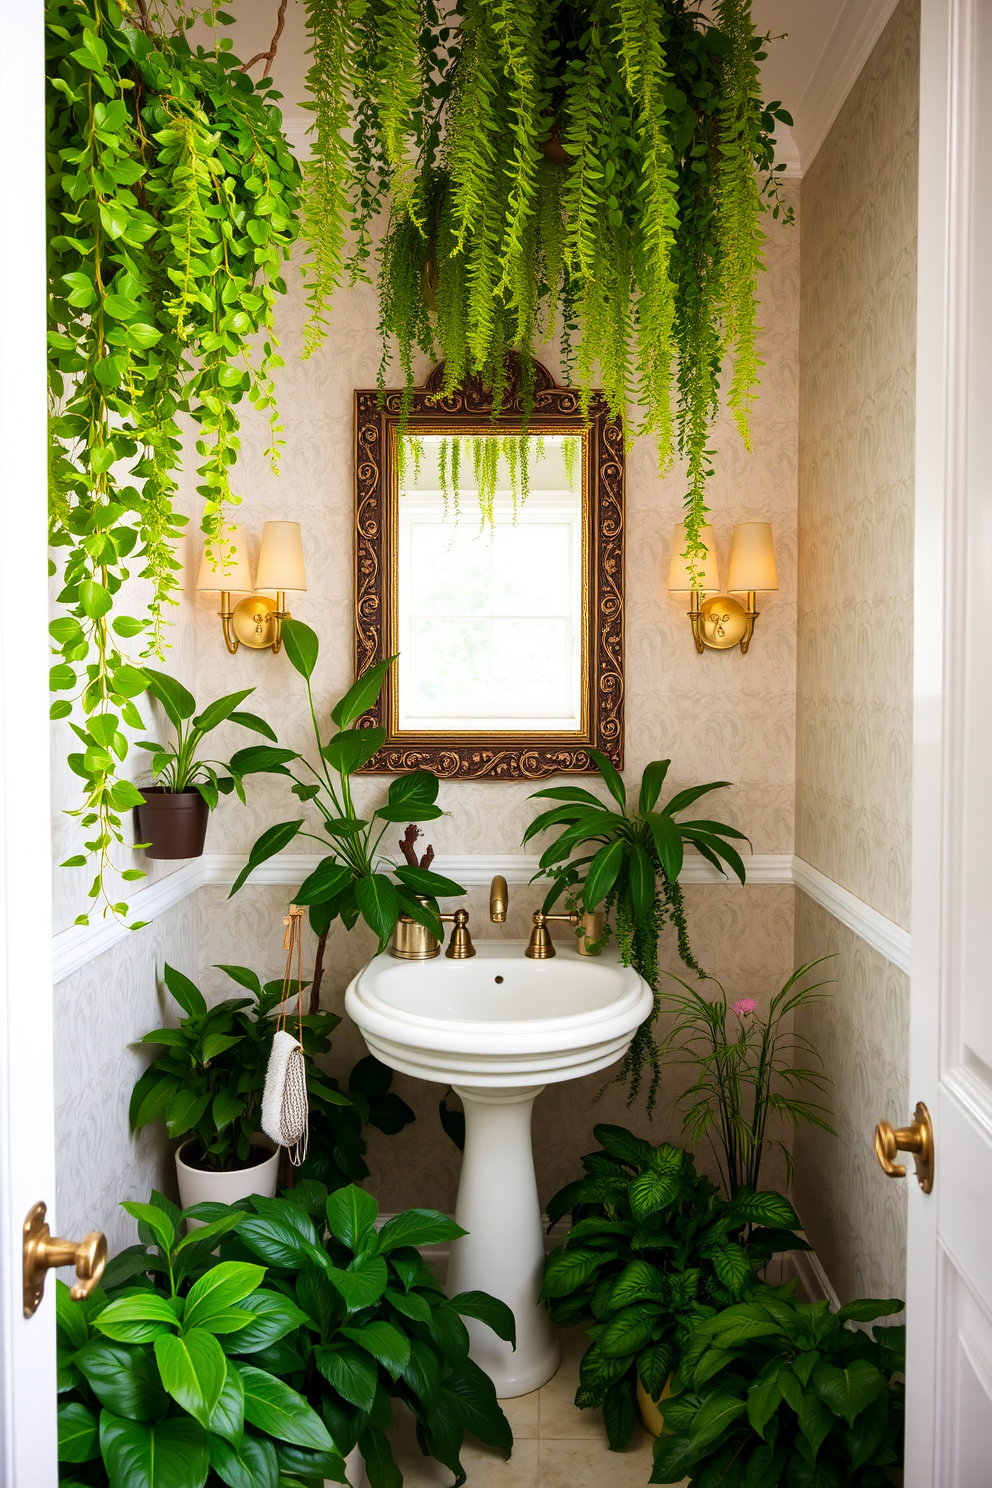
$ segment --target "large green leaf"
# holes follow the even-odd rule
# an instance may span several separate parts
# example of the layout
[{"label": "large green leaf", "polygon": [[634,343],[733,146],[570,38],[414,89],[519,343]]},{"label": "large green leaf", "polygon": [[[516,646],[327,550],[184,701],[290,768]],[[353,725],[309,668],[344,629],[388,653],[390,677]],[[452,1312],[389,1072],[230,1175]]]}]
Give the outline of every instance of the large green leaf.
[{"label": "large green leaf", "polygon": [[718,789],[729,787],[732,782],[722,781],[717,781],[686,789],[674,795],[662,810],[665,815],[673,816],[686,808],[705,794]]},{"label": "large green leaf", "polygon": [[671,760],[657,760],[649,763],[645,768],[643,773],[639,801],[639,809],[642,814],[650,812],[656,804],[664,781],[671,763]]},{"label": "large green leaf", "polygon": [[354,877],[354,869],[337,861],[332,855],[322,859],[313,872],[308,876],[294,896],[294,902],[306,905],[323,903],[334,898]]},{"label": "large green leaf", "polygon": [[713,1252],[711,1257],[715,1272],[722,1285],[738,1298],[752,1278],[752,1266],[747,1252],[742,1246],[732,1243],[728,1243]]},{"label": "large green leaf", "polygon": [[358,1252],[369,1235],[373,1232],[378,1212],[378,1204],[370,1194],[356,1185],[351,1184],[330,1194],[326,1202],[326,1216],[331,1233],[354,1252]]},{"label": "large green leaf", "polygon": [[179,1326],[176,1314],[164,1297],[159,1294],[145,1291],[139,1294],[120,1298],[110,1303],[93,1321],[93,1325],[105,1336],[117,1342],[148,1342]]},{"label": "large green leaf", "polygon": [[414,801],[405,801],[400,803],[387,803],[374,812],[374,818],[386,823],[417,822],[425,822],[437,820],[445,814],[441,807],[433,803],[418,803]]},{"label": "large green leaf", "polygon": [[440,1212],[428,1209],[418,1208],[403,1211],[387,1221],[379,1232],[378,1250],[381,1255],[386,1255],[400,1247],[421,1247],[427,1245],[448,1243],[467,1233],[455,1221]]},{"label": "large green leaf", "polygon": [[445,1380],[442,1393],[450,1402],[454,1412],[464,1428],[486,1445],[494,1447],[508,1457],[512,1451],[513,1437],[510,1427],[498,1403],[494,1385],[488,1376],[470,1359],[466,1359],[460,1369]]},{"label": "large green leaf", "polygon": [[367,670],[338,702],[331,712],[332,721],[341,729],[346,729],[371,707],[378,697],[388,670],[395,657],[390,656]]},{"label": "large green leaf", "polygon": [[122,1419],[104,1408],[100,1420],[100,1444],[112,1488],[203,1488],[209,1471],[208,1435],[198,1422],[188,1417],[169,1418],[152,1424]]},{"label": "large green leaf", "polygon": [[444,876],[423,868],[406,865],[395,868],[395,876],[406,886],[415,893],[432,898],[441,898],[465,895],[466,890],[454,881]]},{"label": "large green leaf", "polygon": [[741,1188],[733,1200],[734,1209],[750,1223],[791,1230],[800,1230],[801,1223],[795,1209],[785,1197],[774,1191],[754,1192]]},{"label": "large green leaf", "polygon": [[217,1314],[233,1307],[250,1295],[261,1285],[265,1272],[264,1267],[242,1262],[222,1262],[209,1270],[194,1283],[186,1299],[184,1315],[184,1330],[209,1325],[209,1320]]},{"label": "large green leaf", "polygon": [[302,622],[292,619],[282,621],[281,629],[284,648],[292,666],[305,678],[309,680],[313,673],[319,654],[319,641],[314,631]]},{"label": "large green leaf", "polygon": [[81,1463],[100,1457],[99,1429],[97,1417],[83,1404],[78,1401],[58,1404],[58,1458],[60,1462]]},{"label": "large green leaf", "polygon": [[905,1303],[898,1299],[858,1299],[842,1306],[836,1315],[838,1321],[870,1322],[880,1317],[897,1314],[904,1309]]},{"label": "large green leaf", "polygon": [[178,730],[184,721],[194,714],[196,706],[195,700],[191,693],[169,674],[147,667],[141,669],[148,683],[148,689],[160,703],[173,726]]},{"label": "large green leaf", "polygon": [[238,751],[230,758],[230,768],[233,774],[240,777],[257,773],[268,773],[286,775],[290,773],[285,766],[299,757],[295,750],[269,745],[254,745]]},{"label": "large green leaf", "polygon": [[450,1299],[452,1305],[460,1315],[471,1317],[486,1324],[502,1339],[516,1348],[516,1326],[513,1312],[505,1302],[485,1292],[476,1290],[460,1293]]},{"label": "large green leaf", "polygon": [[234,1350],[239,1354],[252,1353],[269,1346],[309,1321],[307,1314],[292,1301],[281,1293],[260,1290],[253,1293],[238,1304],[241,1309],[249,1313],[251,1320],[246,1328],[238,1332],[233,1344]]},{"label": "large green leaf", "polygon": [[388,800],[393,805],[399,805],[407,802],[423,804],[433,804],[436,800],[440,782],[430,770],[419,770],[400,776],[391,782],[388,791]]},{"label": "large green leaf", "polygon": [[783,1398],[778,1379],[778,1369],[769,1375],[754,1382],[749,1388],[747,1400],[747,1414],[753,1429],[763,1438],[765,1434],[765,1429]]},{"label": "large green leaf", "polygon": [[553,1252],[547,1259],[541,1297],[548,1298],[564,1297],[583,1286],[615,1253],[581,1247],[576,1247]]},{"label": "large green leaf", "polygon": [[399,904],[395,887],[389,878],[380,872],[356,878],[355,889],[359,908],[365,921],[377,936],[381,945],[388,941],[396,924],[399,914]]},{"label": "large green leaf", "polygon": [[654,862],[642,846],[635,844],[631,851],[629,861],[629,882],[631,898],[635,914],[640,921],[645,921],[650,915],[655,896],[655,867]]},{"label": "large green leaf", "polygon": [[609,1306],[611,1310],[650,1300],[658,1300],[664,1295],[664,1277],[657,1267],[642,1258],[630,1262],[616,1278],[609,1293]]},{"label": "large green leaf", "polygon": [[403,1475],[395,1461],[389,1441],[384,1431],[370,1425],[362,1431],[359,1441],[359,1446],[370,1488],[403,1488]]},{"label": "large green leaf", "polygon": [[136,1201],[123,1201],[120,1206],[130,1215],[141,1223],[148,1225],[153,1232],[157,1242],[165,1252],[171,1251],[176,1241],[176,1226],[169,1214],[157,1206]]},{"label": "large green leaf", "polygon": [[395,1381],[407,1367],[410,1359],[410,1342],[408,1337],[396,1327],[383,1320],[374,1320],[360,1326],[342,1327],[342,1334],[367,1352],[387,1370]]},{"label": "large green leaf", "polygon": [[653,1305],[639,1305],[627,1307],[604,1324],[598,1334],[597,1341],[604,1354],[613,1357],[638,1353],[649,1341],[658,1317],[668,1310],[660,1301]]},{"label": "large green leaf", "polygon": [[325,1269],[328,1277],[343,1299],[349,1313],[372,1306],[382,1295],[387,1285],[388,1275],[385,1261],[379,1255],[353,1261],[345,1270],[328,1265]]},{"label": "large green leaf", "polygon": [[820,1447],[831,1430],[834,1422],[833,1413],[813,1390],[808,1390],[803,1393],[797,1414],[799,1428],[809,1445],[811,1457],[815,1460]]},{"label": "large green leaf", "polygon": [[646,818],[653,838],[658,857],[666,876],[671,883],[676,883],[683,866],[684,852],[681,832],[669,815],[650,812]]},{"label": "large green leaf", "polygon": [[315,1352],[317,1364],[324,1377],[344,1400],[364,1411],[370,1411],[376,1393],[378,1374],[375,1359],[353,1343],[336,1344],[332,1346],[318,1346]]},{"label": "large green leaf", "polygon": [[334,1444],[323,1423],[301,1395],[275,1376],[249,1365],[240,1365],[240,1370],[245,1392],[245,1420],[276,1439],[319,1450],[334,1451]]},{"label": "large green leaf", "polygon": [[213,1470],[229,1488],[277,1488],[279,1480],[279,1467],[275,1447],[271,1441],[246,1433],[238,1445],[213,1435],[210,1441],[210,1463]]},{"label": "large green leaf", "polygon": [[855,1418],[875,1400],[885,1385],[884,1377],[876,1366],[866,1359],[853,1359],[843,1368],[823,1362],[815,1367],[812,1378],[813,1385],[820,1398],[836,1416],[842,1416],[852,1426]]},{"label": "large green leaf", "polygon": [[279,823],[268,829],[258,838],[250,851],[247,863],[237,876],[228,897],[233,896],[240,888],[254,869],[269,858],[282,850],[297,834],[304,825],[304,818],[296,821]]},{"label": "large green leaf", "polygon": [[308,1260],[322,1267],[326,1259],[324,1253],[309,1236],[296,1225],[290,1217],[291,1206],[285,1205],[286,1212],[283,1216],[271,1215],[247,1216],[238,1227],[239,1236],[253,1253],[267,1264],[286,1269],[299,1270]]},{"label": "large green leaf", "polygon": [[162,1336],[155,1340],[154,1348],[163,1386],[177,1403],[205,1427],[209,1425],[210,1417],[220,1398],[227,1372],[227,1361],[219,1342],[210,1332],[195,1330],[181,1336]]},{"label": "large green leaf", "polygon": [[595,749],[589,749],[589,755],[599,769],[610,793],[618,803],[622,811],[626,811],[626,791],[622,780],[615,766],[602,752]]},{"label": "large green leaf", "polygon": [[587,911],[593,911],[606,897],[615,882],[624,858],[624,843],[618,840],[607,844],[596,853],[589,866],[583,890],[583,901]]},{"label": "large green leaf", "polygon": [[166,962],[163,972],[163,978],[170,993],[186,1015],[190,1017],[207,1012],[207,1004],[202,994],[191,980]]},{"label": "large green leaf", "polygon": [[386,729],[379,727],[352,729],[339,732],[321,748],[321,754],[329,765],[340,774],[348,776],[363,767],[381,747],[386,737]]},{"label": "large green leaf", "polygon": [[100,1403],[118,1415],[137,1420],[153,1420],[165,1414],[169,1404],[168,1397],[161,1388],[157,1366],[148,1348],[116,1344],[102,1338],[95,1338],[74,1355],[73,1362],[82,1374]]},{"label": "large green leaf", "polygon": [[401,912],[426,928],[440,942],[444,937],[444,925],[439,916],[428,904],[423,903],[412,893],[401,886],[397,886],[397,894]]},{"label": "large green leaf", "polygon": [[202,734],[208,733],[231,716],[238,707],[255,689],[249,688],[216,700],[192,719],[194,726]]},{"label": "large green leaf", "polygon": [[629,1192],[631,1209],[636,1218],[643,1219],[667,1207],[677,1200],[682,1190],[681,1175],[650,1170],[642,1174],[630,1186]]},{"label": "large green leaf", "polygon": [[208,1422],[208,1428],[213,1436],[219,1436],[233,1444],[241,1442],[244,1426],[244,1390],[240,1374],[236,1366],[228,1361],[224,1383]]},{"label": "large green leaf", "polygon": [[639,1168],[650,1164],[655,1150],[645,1139],[637,1137],[625,1128],[600,1122],[593,1129],[594,1138],[609,1155],[628,1165]]}]

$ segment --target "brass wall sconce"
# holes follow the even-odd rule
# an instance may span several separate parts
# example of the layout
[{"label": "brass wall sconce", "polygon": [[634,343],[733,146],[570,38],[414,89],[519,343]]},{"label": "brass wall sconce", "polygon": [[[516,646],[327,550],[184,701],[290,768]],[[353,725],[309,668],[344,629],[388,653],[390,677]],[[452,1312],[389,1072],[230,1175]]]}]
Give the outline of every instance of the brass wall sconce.
[{"label": "brass wall sconce", "polygon": [[[269,521],[264,524],[255,580],[253,582],[244,525],[240,524],[226,528],[222,537],[204,547],[196,587],[199,592],[218,592],[222,595],[220,615],[226,647],[230,654],[236,654],[240,644],[252,649],[269,649],[278,654],[282,644],[281,622],[291,616],[286,606],[286,591],[306,592],[307,586],[300,524],[291,521]],[[235,593],[245,595],[232,609],[232,597]],[[275,600],[267,593],[258,591],[275,591]]]},{"label": "brass wall sconce", "polygon": [[676,525],[668,582],[669,592],[690,594],[690,608],[687,612],[697,652],[702,655],[705,649],[725,650],[739,645],[742,653],[747,654],[759,612],[756,608],[756,593],[777,590],[778,582],[771,528],[768,522],[751,522],[734,525],[727,590],[747,595],[746,609],[731,593],[720,594],[719,567],[713,526],[706,524],[700,535],[707,551],[702,564],[697,564],[698,583],[694,586],[685,555],[685,524]]}]

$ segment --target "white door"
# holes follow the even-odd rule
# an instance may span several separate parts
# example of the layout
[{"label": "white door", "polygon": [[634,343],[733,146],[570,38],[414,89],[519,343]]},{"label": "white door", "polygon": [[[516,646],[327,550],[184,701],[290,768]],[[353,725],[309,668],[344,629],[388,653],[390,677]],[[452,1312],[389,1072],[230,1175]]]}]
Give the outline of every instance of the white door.
[{"label": "white door", "polygon": [[43,0],[0,0],[0,635],[0,1483],[5,1488],[52,1488],[56,1481],[54,1287],[50,1277],[43,1305],[29,1321],[23,1316],[22,1229],[29,1209],[44,1200],[54,1220],[54,1160],[48,689],[45,416],[45,290],[43,65]]},{"label": "white door", "polygon": [[927,1103],[935,1132],[935,1184],[926,1196],[909,1173],[907,1488],[989,1488],[992,1478],[992,627],[992,0],[922,0],[922,38],[914,724],[913,967],[911,997],[911,1101]]}]

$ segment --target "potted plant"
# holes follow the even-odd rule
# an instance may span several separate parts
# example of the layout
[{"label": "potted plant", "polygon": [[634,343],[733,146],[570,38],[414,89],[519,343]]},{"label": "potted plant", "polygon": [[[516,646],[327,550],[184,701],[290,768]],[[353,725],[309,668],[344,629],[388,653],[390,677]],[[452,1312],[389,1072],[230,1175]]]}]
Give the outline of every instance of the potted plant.
[{"label": "potted plant", "polygon": [[326,1425],[304,1397],[274,1369],[280,1341],[300,1328],[306,1315],[283,1289],[267,1287],[265,1266],[222,1259],[211,1253],[243,1217],[237,1209],[182,1237],[183,1212],[155,1192],[150,1204],[126,1202],[122,1207],[138,1221],[140,1242],[109,1262],[98,1290],[81,1302],[71,1301],[67,1285],[57,1282],[59,1480],[97,1488],[203,1488],[207,1483],[235,1488],[327,1478],[344,1482],[346,1466]]},{"label": "potted plant", "polygon": [[[251,969],[230,965],[218,968],[252,995],[208,1006],[200,990],[176,968],[165,965],[165,985],[185,1015],[178,1027],[153,1030],[141,1042],[161,1046],[163,1051],[135,1083],[130,1102],[130,1119],[133,1130],[164,1119],[169,1138],[184,1138],[175,1156],[181,1200],[187,1206],[207,1199],[230,1203],[249,1193],[275,1194],[279,1152],[258,1130],[262,1096],[273,1033],[273,1016],[287,990],[281,979],[263,985]],[[408,1107],[387,1093],[391,1074],[375,1061],[362,1061],[352,1074],[353,1092],[344,1094],[335,1080],[313,1065],[313,1056],[328,1053],[331,1034],[341,1021],[335,1014],[315,1013],[302,1018],[302,1041],[307,1056],[307,1082],[312,1114],[329,1128],[330,1147],[339,1162],[329,1173],[341,1183],[349,1180],[340,1165],[364,1171],[361,1119],[377,1119],[393,1131],[413,1117]],[[297,996],[297,984],[290,982],[290,997]]]},{"label": "potted plant", "polygon": [[612,762],[598,750],[588,750],[619,810],[610,807],[588,790],[577,785],[552,786],[533,793],[533,799],[550,799],[559,803],[538,815],[525,831],[523,842],[550,828],[564,828],[540,858],[540,873],[551,872],[555,880],[542,907],[547,913],[565,891],[573,895],[573,906],[594,913],[602,904],[625,965],[633,965],[655,992],[655,1009],[636,1034],[615,1078],[629,1083],[628,1105],[636,1099],[646,1066],[651,1069],[647,1112],[653,1111],[661,1075],[661,1050],[652,1031],[659,1008],[658,940],[667,918],[675,926],[680,957],[687,966],[703,974],[691,951],[679,878],[687,843],[722,872],[725,863],[744,884],[746,871],[739,853],[727,839],[748,840],[740,830],[714,820],[676,820],[702,796],[730,783],[720,781],[679,790],[661,809],[657,804],[671,761],[652,761],[644,769],[637,807],[628,809],[625,785]]},{"label": "potted plant", "polygon": [[[316,634],[302,622],[287,619],[281,629],[287,658],[305,680],[313,731],[315,764],[290,747],[253,746],[233,755],[230,768],[238,778],[254,773],[278,774],[293,779],[292,792],[303,802],[312,802],[321,817],[319,834],[305,830],[305,819],[282,822],[266,830],[253,845],[247,862],[230,891],[235,895],[254,869],[300,835],[313,838],[328,850],[293,896],[294,903],[309,905],[311,926],[318,938],[318,966],[322,965],[323,948],[331,923],[339,917],[350,930],[360,918],[373,930],[384,950],[401,914],[407,914],[443,940],[437,897],[463,895],[466,890],[448,878],[408,862],[398,867],[381,853],[382,840],[392,824],[429,822],[444,814],[436,802],[439,781],[431,771],[419,770],[399,777],[389,785],[387,800],[365,820],[355,809],[350,778],[370,760],[385,740],[384,728],[360,726],[360,718],[378,697],[393,656],[369,669],[331,710],[332,732],[322,739],[310,681],[320,652]],[[321,980],[316,969],[310,1004],[315,1007]]]},{"label": "potted plant", "polygon": [[152,753],[151,767],[156,784],[139,787],[144,801],[136,809],[136,834],[147,856],[156,859],[190,858],[202,855],[209,812],[216,805],[220,795],[235,790],[245,800],[240,780],[229,764],[199,756],[198,750],[205,736],[227,719],[274,740],[276,735],[265,721],[239,706],[253,692],[251,688],[222,697],[197,714],[195,700],[188,690],[167,674],[144,667],[149,691],[159,700],[177,735],[172,747],[150,740],[139,741],[138,746]]},{"label": "potted plant", "polygon": [[902,1481],[905,1347],[904,1327],[852,1327],[902,1310],[902,1301],[857,1300],[832,1314],[827,1303],[796,1303],[790,1288],[762,1289],[748,1299],[699,1322],[676,1375],[676,1394],[665,1406],[665,1433],[657,1441],[651,1483],[669,1484],[687,1477],[691,1485],[709,1484],[833,1488],[880,1488]]},{"label": "potted plant", "polygon": [[[814,1125],[836,1136],[826,1107],[806,1097],[811,1092],[822,1092],[830,1082],[819,1067],[820,1058],[812,1043],[792,1029],[793,1016],[800,1008],[822,999],[823,982],[801,984],[824,957],[800,966],[771,999],[767,1013],[762,1015],[753,998],[738,998],[731,1006],[723,986],[714,978],[707,978],[707,989],[716,989],[712,997],[669,973],[683,991],[662,997],[663,1005],[677,1016],[664,1048],[665,1063],[680,1062],[696,1066],[696,1079],[676,1103],[689,1103],[681,1128],[697,1145],[704,1136],[713,1142],[728,1195],[733,1198],[741,1188],[757,1190],[763,1157],[774,1147],[782,1151],[790,1181],[793,1161],[789,1148],[769,1132],[769,1119]],[[797,1050],[805,1062],[799,1067],[792,1060]]]},{"label": "potted plant", "polygon": [[[387,1437],[391,1419],[390,1396],[405,1402],[417,1419],[420,1447],[454,1473],[457,1486],[467,1479],[459,1456],[466,1431],[509,1457],[513,1438],[489,1377],[469,1358],[469,1338],[461,1317],[479,1319],[507,1341],[515,1341],[514,1318],[506,1304],[482,1292],[467,1292],[449,1299],[419,1253],[419,1246],[449,1241],[465,1233],[452,1219],[429,1209],[410,1209],[378,1225],[378,1205],[369,1193],[353,1185],[330,1194],[317,1182],[304,1182],[277,1199],[245,1199],[235,1234],[224,1237],[222,1255],[262,1261],[271,1280],[305,1313],[298,1328],[282,1339],[284,1375],[322,1417],[342,1454],[359,1447],[375,1488],[402,1483]],[[224,1212],[210,1205],[199,1213],[220,1218]],[[237,1338],[228,1345],[237,1358]]]},{"label": "potted plant", "polygon": [[564,1187],[547,1206],[552,1225],[570,1211],[573,1228],[548,1258],[542,1292],[558,1325],[587,1327],[591,1341],[581,1365],[576,1403],[581,1409],[602,1406],[611,1448],[618,1450],[627,1444],[634,1426],[638,1392],[646,1403],[661,1399],[698,1320],[746,1296],[773,1254],[788,1249],[810,1249],[797,1233],[800,1221],[790,1203],[778,1193],[740,1190],[732,1201],[724,1198],[712,1182],[697,1174],[690,1153],[668,1144],[656,1147],[619,1126],[597,1125],[593,1132],[603,1149],[582,1159],[586,1176]]}]

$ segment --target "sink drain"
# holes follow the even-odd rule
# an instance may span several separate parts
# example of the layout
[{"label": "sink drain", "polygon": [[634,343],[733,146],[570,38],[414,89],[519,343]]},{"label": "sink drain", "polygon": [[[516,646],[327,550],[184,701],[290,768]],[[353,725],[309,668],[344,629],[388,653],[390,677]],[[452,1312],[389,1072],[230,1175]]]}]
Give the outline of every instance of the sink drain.
[{"label": "sink drain", "polygon": [[502,984],[504,980],[503,976],[498,975],[494,977],[495,984]]}]

